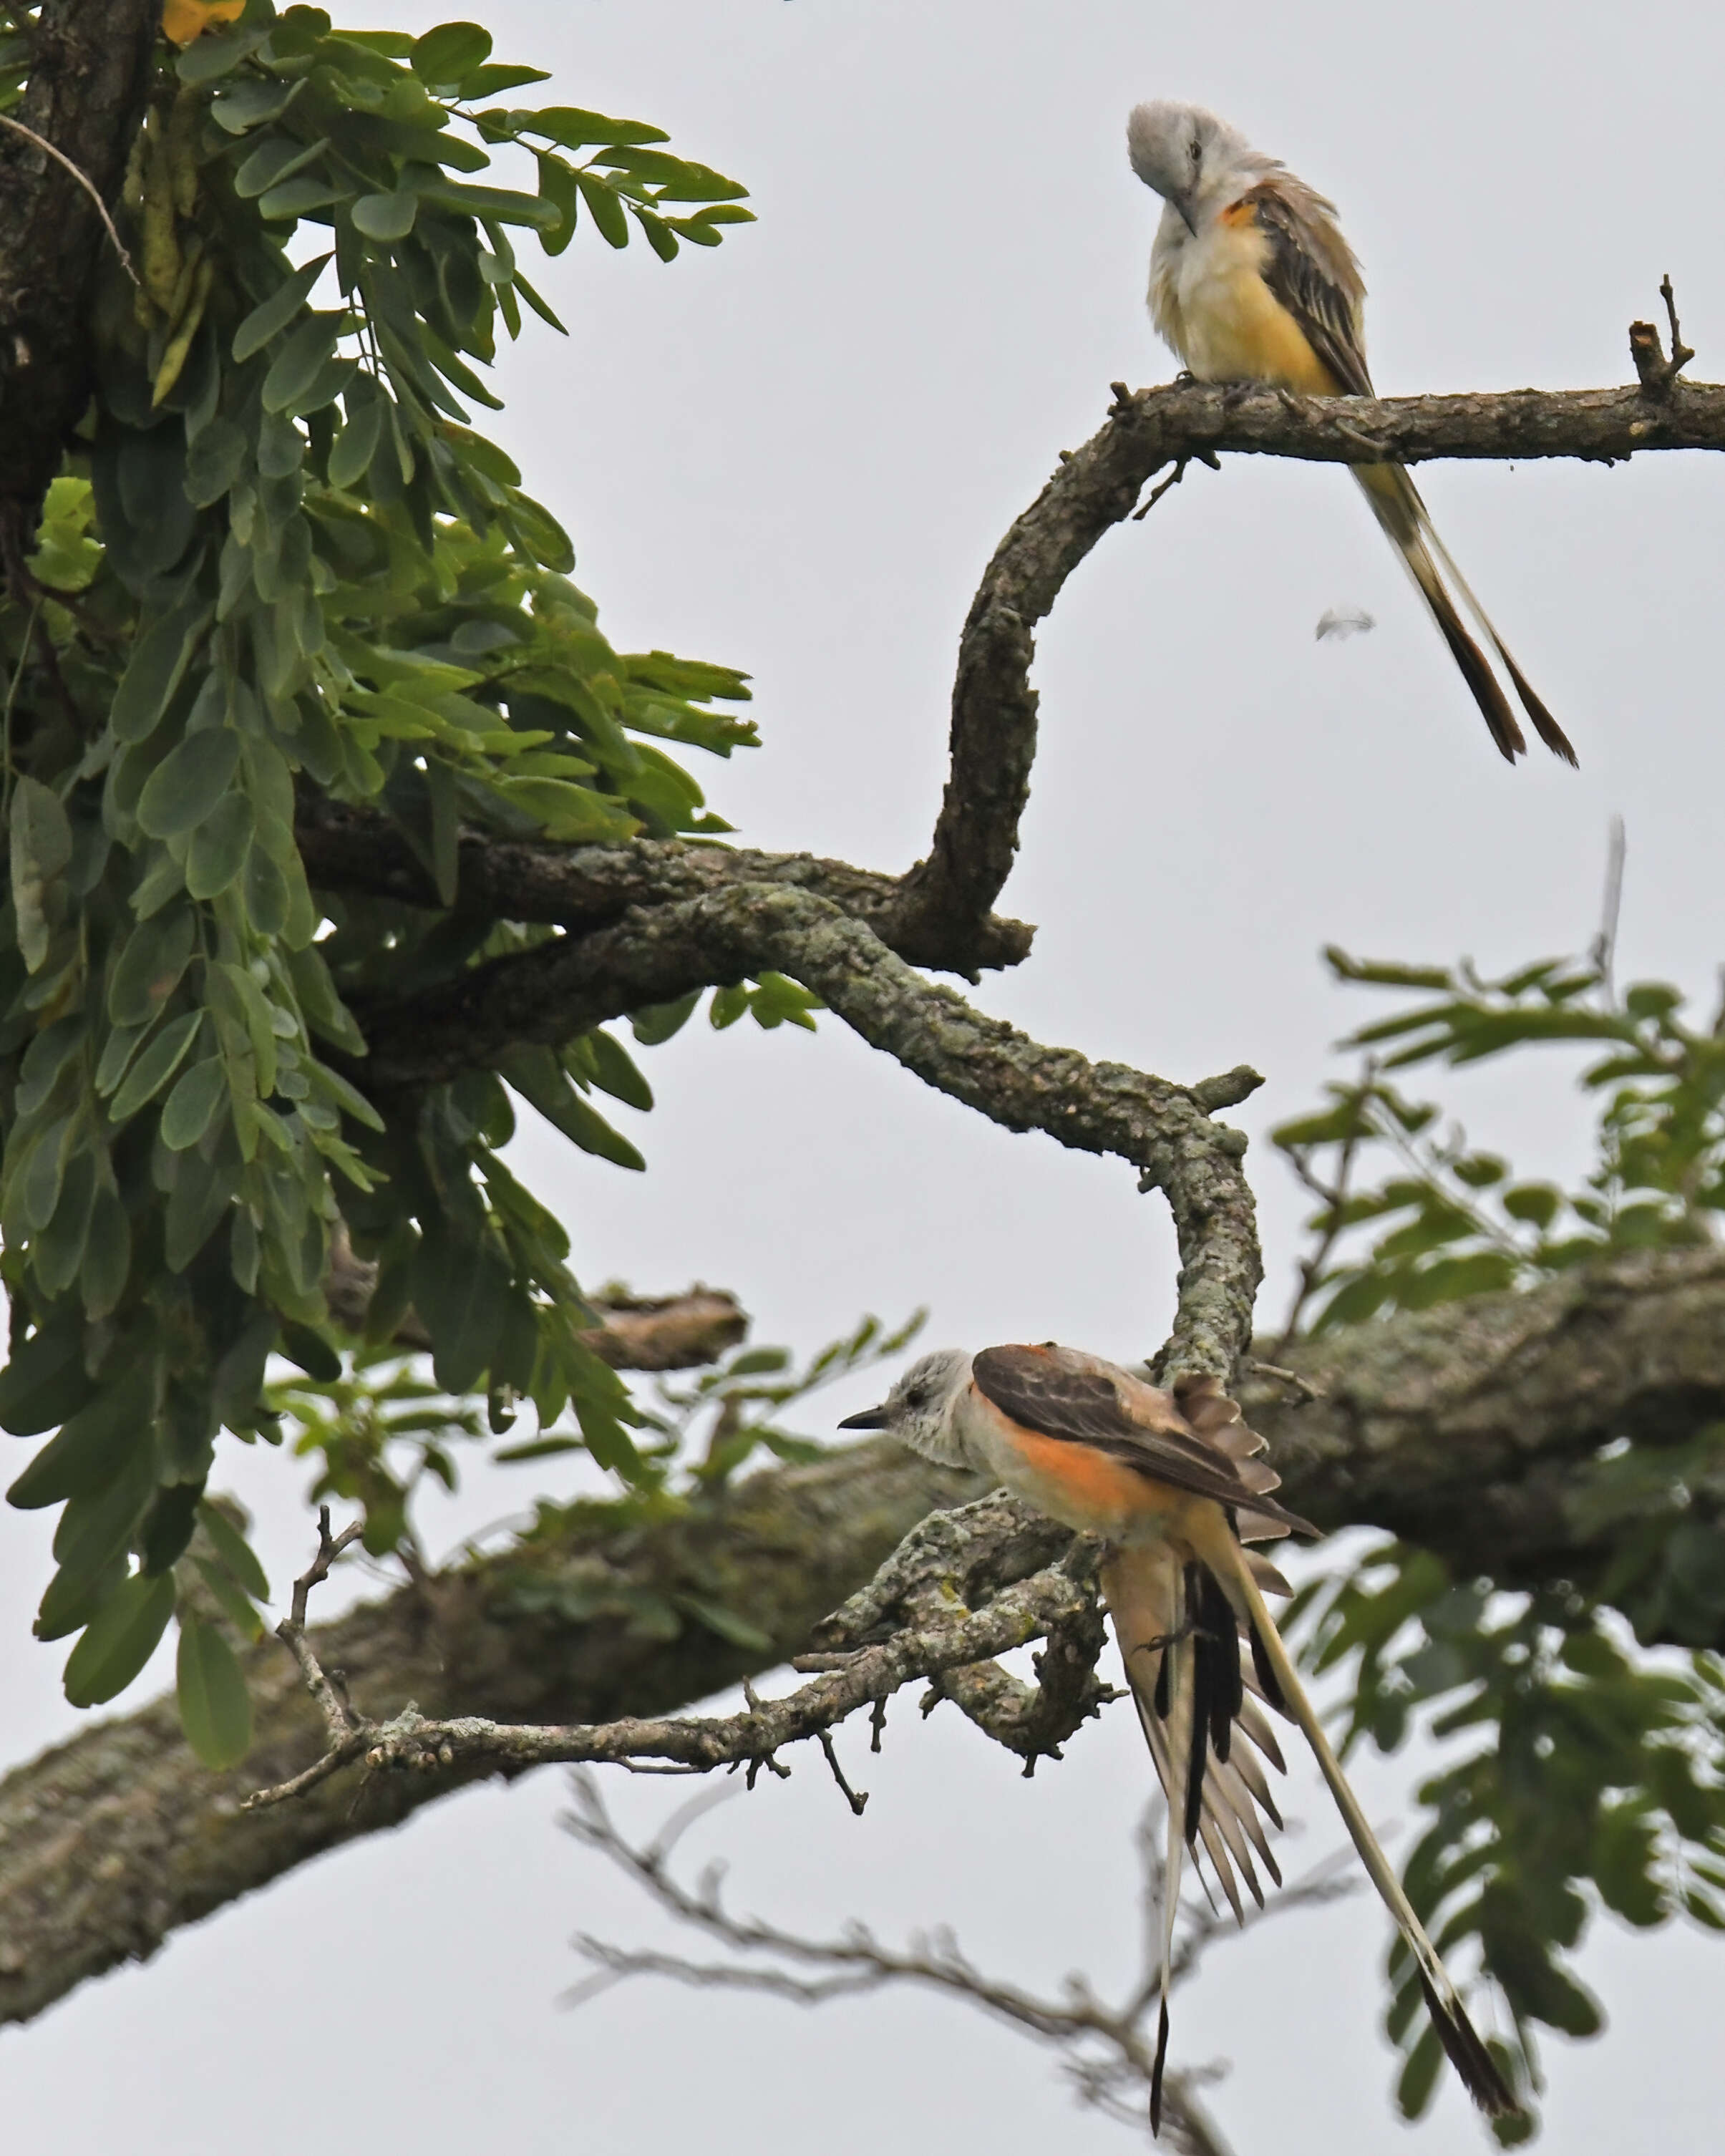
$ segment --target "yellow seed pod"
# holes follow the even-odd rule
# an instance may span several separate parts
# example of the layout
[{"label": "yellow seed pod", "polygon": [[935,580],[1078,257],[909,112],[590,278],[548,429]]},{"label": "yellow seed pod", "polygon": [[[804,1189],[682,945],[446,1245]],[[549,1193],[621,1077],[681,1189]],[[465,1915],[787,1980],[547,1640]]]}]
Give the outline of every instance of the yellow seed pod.
[{"label": "yellow seed pod", "polygon": [[151,406],[159,406],[175,387],[203,316],[213,277],[213,261],[207,256],[199,262],[193,276],[186,310],[165,350],[152,386]]},{"label": "yellow seed pod", "polygon": [[173,203],[172,177],[164,146],[154,124],[154,114],[145,157],[143,202],[141,206],[140,258],[143,285],[157,311],[164,316],[170,314],[182,264]]},{"label": "yellow seed pod", "polygon": [[244,0],[166,0],[162,20],[163,34],[176,46],[187,46],[206,30],[235,21],[244,11]]}]

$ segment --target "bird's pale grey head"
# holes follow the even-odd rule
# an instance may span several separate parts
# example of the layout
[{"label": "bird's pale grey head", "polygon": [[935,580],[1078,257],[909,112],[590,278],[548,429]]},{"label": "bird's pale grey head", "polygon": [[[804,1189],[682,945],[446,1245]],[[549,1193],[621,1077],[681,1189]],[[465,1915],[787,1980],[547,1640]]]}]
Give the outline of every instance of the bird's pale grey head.
[{"label": "bird's pale grey head", "polygon": [[1195,208],[1213,187],[1229,183],[1245,169],[1267,168],[1275,162],[1258,156],[1239,131],[1203,107],[1173,100],[1157,100],[1139,105],[1129,114],[1127,143],[1132,169],[1145,184],[1158,192],[1193,229]]},{"label": "bird's pale grey head", "polygon": [[882,1404],[843,1419],[840,1429],[882,1430],[924,1455],[948,1465],[963,1465],[950,1410],[971,1382],[972,1357],[968,1351],[948,1349],[924,1355],[900,1378]]}]

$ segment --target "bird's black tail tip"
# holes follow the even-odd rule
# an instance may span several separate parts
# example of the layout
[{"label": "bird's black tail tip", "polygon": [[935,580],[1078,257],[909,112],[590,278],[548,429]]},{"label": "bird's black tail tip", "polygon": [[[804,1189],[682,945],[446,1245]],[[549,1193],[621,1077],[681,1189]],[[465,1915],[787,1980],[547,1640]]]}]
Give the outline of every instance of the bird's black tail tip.
[{"label": "bird's black tail tip", "polygon": [[1159,2136],[1162,2111],[1163,2084],[1170,2025],[1168,2001],[1165,1994],[1161,2002],[1157,2042],[1153,2067],[1149,2104],[1149,2117],[1153,2137]]},{"label": "bird's black tail tip", "polygon": [[1419,1974],[1422,1990],[1433,2026],[1447,2056],[1477,2107],[1488,2118],[1520,2116],[1522,2108],[1505,2076],[1458,2001],[1447,2004],[1441,1999],[1422,1969]]}]

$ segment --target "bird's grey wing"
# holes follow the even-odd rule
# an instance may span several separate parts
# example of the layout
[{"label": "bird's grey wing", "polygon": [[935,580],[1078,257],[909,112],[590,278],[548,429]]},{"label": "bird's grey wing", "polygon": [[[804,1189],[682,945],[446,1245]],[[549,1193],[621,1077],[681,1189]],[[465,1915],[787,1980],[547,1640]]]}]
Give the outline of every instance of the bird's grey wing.
[{"label": "bird's grey wing", "polygon": [[1263,277],[1276,296],[1299,323],[1314,350],[1348,393],[1368,396],[1374,393],[1366,360],[1361,320],[1364,287],[1358,264],[1336,223],[1333,205],[1287,173],[1273,173],[1240,198],[1253,206],[1260,228],[1270,244]]}]

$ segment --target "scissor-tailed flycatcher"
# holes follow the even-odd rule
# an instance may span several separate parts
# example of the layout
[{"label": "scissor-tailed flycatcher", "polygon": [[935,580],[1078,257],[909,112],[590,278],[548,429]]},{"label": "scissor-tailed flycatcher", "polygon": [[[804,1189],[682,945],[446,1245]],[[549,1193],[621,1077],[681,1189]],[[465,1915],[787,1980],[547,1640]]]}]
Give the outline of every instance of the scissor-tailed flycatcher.
[{"label": "scissor-tailed flycatcher", "polygon": [[1168,1991],[1183,1848],[1203,1848],[1237,1917],[1242,1910],[1235,1873],[1262,1906],[1252,1852],[1280,1884],[1266,1825],[1281,1825],[1263,1768],[1284,1762],[1260,1700],[1293,1720],[1306,1735],[1366,1869],[1411,1952],[1435,2030],[1474,2100],[1490,2116],[1518,2109],[1349,1787],[1264,1602],[1264,1590],[1289,1591],[1276,1570],[1244,1542],[1317,1531],[1271,1496],[1281,1480],[1260,1455],[1264,1445],[1212,1378],[1189,1381],[1170,1394],[1102,1358],[1051,1344],[935,1353],[916,1363],[880,1407],[847,1419],[840,1428],[885,1430],[928,1458],[989,1473],[1048,1516],[1111,1545],[1100,1577],[1141,1722],[1169,1809],[1161,2011],[1151,2097],[1152,2128],[1158,2128],[1168,2025]]},{"label": "scissor-tailed flycatcher", "polygon": [[[1137,106],[1127,123],[1132,167],[1166,203],[1153,249],[1148,303],[1156,329],[1199,381],[1261,382],[1306,395],[1374,394],[1365,357],[1363,324],[1364,288],[1358,262],[1336,223],[1334,206],[1205,109],[1159,100]],[[1525,752],[1525,737],[1486,657],[1464,625],[1445,577],[1495,651],[1539,737],[1554,753],[1575,764],[1574,749],[1527,682],[1435,532],[1424,503],[1404,466],[1384,462],[1354,468],[1374,515],[1410,572],[1506,760]]]}]

